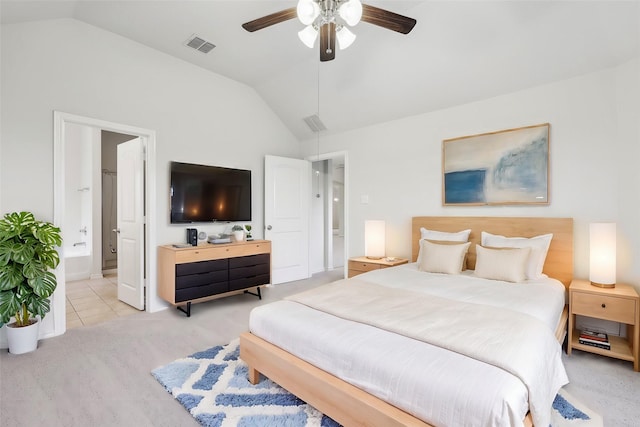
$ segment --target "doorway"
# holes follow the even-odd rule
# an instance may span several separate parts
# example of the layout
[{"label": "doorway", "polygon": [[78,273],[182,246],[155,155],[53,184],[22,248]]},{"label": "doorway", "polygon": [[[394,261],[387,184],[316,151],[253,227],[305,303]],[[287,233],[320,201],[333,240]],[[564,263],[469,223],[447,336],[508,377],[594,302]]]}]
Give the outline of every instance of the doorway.
[{"label": "doorway", "polygon": [[348,216],[348,173],[347,152],[336,152],[307,158],[312,162],[312,195],[310,244],[311,248],[310,264],[311,274],[330,270],[343,269],[347,262],[348,228],[347,220]]},{"label": "doorway", "polygon": [[[101,206],[102,181],[102,151],[96,145],[96,141],[101,141],[101,132],[108,132],[116,139],[130,139],[137,136],[144,142],[145,184],[143,194],[145,206],[155,206],[155,189],[153,185],[146,186],[150,176],[155,176],[155,131],[54,111],[54,224],[62,228],[64,233],[66,228],[72,231],[66,219],[74,214],[68,211],[66,204],[66,194],[74,192],[73,184],[69,183],[66,174],[67,152],[75,148],[66,144],[67,134],[73,133],[74,127],[83,129],[83,133],[93,135],[91,151],[90,185],[81,185],[82,192],[91,193],[92,206]],[[66,251],[64,246],[61,251],[61,262],[56,272],[58,286],[52,300],[52,312],[54,319],[54,335],[59,335],[66,330]],[[156,247],[154,233],[148,233],[141,269],[145,272],[146,281],[153,286],[146,291],[146,311],[155,311],[162,308],[156,296],[155,275],[156,259],[151,249]],[[100,209],[92,209],[91,224],[87,226],[87,234],[91,233],[91,239],[86,239],[86,245],[90,246],[94,255],[102,253],[103,242],[101,213]],[[103,260],[101,256],[92,256],[91,272],[102,277],[103,267]],[[146,229],[155,229],[155,214],[153,209],[148,209],[146,217]],[[96,190],[90,191],[92,187]]]}]

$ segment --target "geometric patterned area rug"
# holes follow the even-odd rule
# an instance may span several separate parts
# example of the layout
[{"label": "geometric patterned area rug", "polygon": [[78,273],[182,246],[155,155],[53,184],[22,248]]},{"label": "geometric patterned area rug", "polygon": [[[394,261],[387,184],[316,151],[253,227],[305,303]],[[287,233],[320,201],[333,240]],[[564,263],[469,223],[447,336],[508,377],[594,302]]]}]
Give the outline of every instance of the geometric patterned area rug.
[{"label": "geometric patterned area rug", "polygon": [[[247,378],[247,366],[239,357],[239,339],[224,346],[218,346],[196,353],[153,370],[152,374],[175,399],[179,401],[200,424],[207,427],[339,427],[338,423],[291,394],[281,387],[263,376],[258,384],[252,385]],[[603,427],[602,418],[562,389],[554,401],[551,427]]]}]

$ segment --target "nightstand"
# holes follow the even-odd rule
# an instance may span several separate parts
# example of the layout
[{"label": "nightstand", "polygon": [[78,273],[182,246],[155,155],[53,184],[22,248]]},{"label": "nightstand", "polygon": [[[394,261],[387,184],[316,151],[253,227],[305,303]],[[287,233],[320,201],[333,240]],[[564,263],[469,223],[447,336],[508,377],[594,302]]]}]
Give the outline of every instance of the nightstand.
[{"label": "nightstand", "polygon": [[[617,283],[614,288],[601,288],[593,286],[587,280],[572,280],[569,290],[569,321],[567,354],[570,355],[572,348],[633,362],[634,371],[639,371],[639,362],[640,302],[638,294],[632,286]],[[579,342],[580,331],[575,328],[575,315],[580,315],[598,319],[602,319],[627,324],[627,338],[608,335],[612,349],[603,349],[581,344]]]},{"label": "nightstand", "polygon": [[387,258],[375,259],[364,257],[349,258],[348,269],[348,277],[350,278],[359,274],[370,271],[380,269],[397,266],[408,263],[408,259],[400,258],[394,258],[393,261],[386,261]]}]

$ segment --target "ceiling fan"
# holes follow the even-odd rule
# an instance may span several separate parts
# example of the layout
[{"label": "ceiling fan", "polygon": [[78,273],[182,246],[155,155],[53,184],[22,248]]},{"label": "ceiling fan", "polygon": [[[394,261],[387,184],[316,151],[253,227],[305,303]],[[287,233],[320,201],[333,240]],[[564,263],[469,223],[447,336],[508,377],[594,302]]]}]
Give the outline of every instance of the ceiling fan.
[{"label": "ceiling fan", "polygon": [[329,61],[335,59],[335,51],[336,39],[340,49],[346,49],[357,37],[347,27],[352,27],[362,21],[404,34],[408,34],[416,24],[416,20],[396,13],[362,3],[358,0],[298,0],[297,7],[293,7],[267,15],[243,24],[242,27],[250,33],[297,17],[306,27],[298,33],[300,40],[310,48],[313,48],[316,39],[320,34],[320,61]]}]

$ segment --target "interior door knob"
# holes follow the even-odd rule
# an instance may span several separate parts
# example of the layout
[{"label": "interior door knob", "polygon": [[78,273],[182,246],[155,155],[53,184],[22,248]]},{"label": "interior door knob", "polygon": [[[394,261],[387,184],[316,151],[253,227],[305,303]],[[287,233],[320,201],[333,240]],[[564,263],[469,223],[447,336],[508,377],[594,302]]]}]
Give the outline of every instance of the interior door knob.
[{"label": "interior door knob", "polygon": [[120,233],[120,229],[119,228],[117,229],[112,229],[112,232],[118,233],[119,234]]},{"label": "interior door knob", "polygon": [[272,228],[271,224],[270,226],[269,224],[267,227],[267,230],[271,230]]}]

